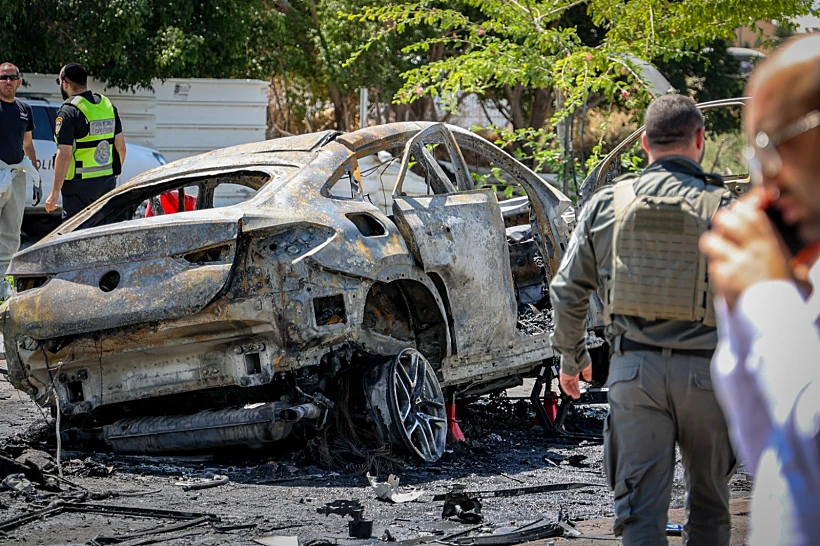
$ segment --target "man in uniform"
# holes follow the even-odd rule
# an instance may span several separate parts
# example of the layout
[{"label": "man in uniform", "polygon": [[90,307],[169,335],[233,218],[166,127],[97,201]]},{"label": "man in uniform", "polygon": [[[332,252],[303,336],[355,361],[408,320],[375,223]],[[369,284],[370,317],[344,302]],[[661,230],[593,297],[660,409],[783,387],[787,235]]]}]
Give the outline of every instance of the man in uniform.
[{"label": "man in uniform", "polygon": [[604,467],[614,495],[614,534],[623,536],[624,546],[667,544],[665,529],[676,460],[675,442],[680,446],[688,489],[683,544],[718,546],[729,545],[730,524],[728,480],[735,466],[727,428],[711,386],[710,363],[717,341],[711,294],[708,288],[705,259],[696,245],[717,209],[731,198],[719,176],[704,173],[699,164],[704,152],[704,118],[691,99],[677,94],[657,98],[647,109],[642,143],[650,163],[639,176],[627,176],[594,194],[580,215],[567,252],[550,288],[555,320],[554,346],[562,356],[560,379],[562,390],[574,398],[579,398],[579,373],[589,380],[592,364],[584,343],[590,294],[602,283],[607,337],[613,351],[608,380],[610,408],[604,430]]},{"label": "man in uniform", "polygon": [[62,192],[63,202],[62,220],[67,220],[116,186],[116,176],[125,160],[126,145],[118,112],[107,97],[87,90],[87,71],[78,63],[71,63],[62,68],[58,80],[65,101],[58,113],[55,124],[55,139],[58,145],[52,190],[46,200],[45,207],[48,212],[56,210],[58,198]]},{"label": "man in uniform", "polygon": [[0,300],[6,300],[11,294],[11,289],[5,278],[5,274],[12,256],[19,249],[21,225],[25,208],[26,178],[31,175],[35,180],[35,198],[39,176],[36,169],[37,161],[32,136],[34,128],[32,108],[15,97],[22,80],[19,69],[13,64],[7,62],[0,65]]}]

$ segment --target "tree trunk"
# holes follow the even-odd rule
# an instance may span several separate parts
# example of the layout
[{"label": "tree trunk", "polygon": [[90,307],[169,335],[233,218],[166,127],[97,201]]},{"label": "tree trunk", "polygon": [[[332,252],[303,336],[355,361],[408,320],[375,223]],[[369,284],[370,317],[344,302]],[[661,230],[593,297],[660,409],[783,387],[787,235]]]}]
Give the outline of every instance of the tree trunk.
[{"label": "tree trunk", "polygon": [[519,85],[512,87],[508,85],[504,85],[504,93],[508,103],[514,130],[521,129],[526,127],[524,117],[521,101],[521,97],[523,92],[523,86]]},{"label": "tree trunk", "polygon": [[550,89],[538,88],[534,89],[529,122],[529,127],[536,129],[542,128],[551,113],[551,106],[552,98]]},{"label": "tree trunk", "polygon": [[334,106],[334,117],[336,125],[336,129],[340,131],[348,131],[347,119],[348,119],[347,111],[344,98],[339,90],[333,81],[328,81],[328,90],[330,98]]}]

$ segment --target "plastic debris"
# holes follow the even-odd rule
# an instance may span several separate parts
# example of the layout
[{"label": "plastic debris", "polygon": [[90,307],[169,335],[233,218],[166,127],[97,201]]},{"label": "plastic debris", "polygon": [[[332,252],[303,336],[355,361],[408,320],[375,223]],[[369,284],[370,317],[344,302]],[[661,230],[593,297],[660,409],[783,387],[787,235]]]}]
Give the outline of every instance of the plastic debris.
[{"label": "plastic debris", "polygon": [[223,475],[213,475],[213,477],[205,480],[188,481],[176,482],[174,485],[183,487],[183,491],[198,490],[221,486],[226,484],[230,481],[228,477]]},{"label": "plastic debris", "polygon": [[374,490],[378,499],[395,503],[401,503],[410,502],[418,499],[423,495],[423,491],[415,490],[403,493],[399,493],[399,478],[393,474],[389,475],[386,482],[378,482],[376,477],[372,476],[368,473],[367,478]]},{"label": "plastic debris", "polygon": [[34,491],[34,485],[21,473],[16,474],[9,474],[2,482],[3,488],[20,493],[28,493]]},{"label": "plastic debris", "polygon": [[253,539],[255,542],[264,546],[299,546],[298,536],[281,536],[269,535],[271,536],[258,537]]}]

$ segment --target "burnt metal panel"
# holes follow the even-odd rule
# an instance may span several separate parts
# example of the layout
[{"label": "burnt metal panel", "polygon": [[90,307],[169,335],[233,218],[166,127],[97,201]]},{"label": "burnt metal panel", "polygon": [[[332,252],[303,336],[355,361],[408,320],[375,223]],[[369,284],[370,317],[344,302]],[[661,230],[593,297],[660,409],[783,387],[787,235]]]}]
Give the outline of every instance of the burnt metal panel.
[{"label": "burnt metal panel", "polygon": [[472,354],[484,352],[493,345],[507,342],[512,336],[515,329],[515,305],[508,251],[503,222],[497,200],[490,190],[475,190],[465,193],[424,197],[397,197],[394,201],[394,218],[414,257],[426,272],[438,274],[444,282],[452,311],[456,345],[459,354]]},{"label": "burnt metal panel", "polygon": [[545,360],[552,358],[557,354],[552,347],[550,332],[533,336],[526,336],[517,332],[515,340],[506,346],[495,346],[484,353],[466,356],[460,355],[452,355],[444,361],[441,369],[442,379],[441,383],[444,387],[464,384],[470,382],[483,382],[520,373],[526,373]]},{"label": "burnt metal panel", "polygon": [[[138,324],[145,322],[174,319],[200,311],[217,294],[228,281],[232,264],[193,266],[179,259],[157,258],[148,260],[110,265],[60,273],[42,287],[19,294],[10,305],[10,315],[16,327],[36,339],[46,339]],[[121,280],[111,291],[101,287],[101,281],[110,271],[117,271]]]},{"label": "burnt metal panel", "polygon": [[136,222],[125,222],[104,227],[78,231],[58,237],[52,237],[16,254],[9,268],[9,275],[34,275],[42,273],[50,274],[126,262],[139,261],[154,257],[177,255],[235,240],[238,234],[240,214],[213,214],[214,210],[201,212],[152,217]]}]

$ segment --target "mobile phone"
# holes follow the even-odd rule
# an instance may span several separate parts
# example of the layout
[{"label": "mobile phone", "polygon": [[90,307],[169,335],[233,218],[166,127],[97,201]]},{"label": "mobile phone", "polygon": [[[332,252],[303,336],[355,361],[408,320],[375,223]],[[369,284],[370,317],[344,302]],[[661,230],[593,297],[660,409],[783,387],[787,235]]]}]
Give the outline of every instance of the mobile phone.
[{"label": "mobile phone", "polygon": [[804,247],[805,245],[800,236],[796,226],[788,224],[784,221],[780,212],[775,207],[770,205],[765,212],[782,239],[792,256],[796,256]]}]

